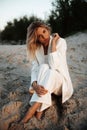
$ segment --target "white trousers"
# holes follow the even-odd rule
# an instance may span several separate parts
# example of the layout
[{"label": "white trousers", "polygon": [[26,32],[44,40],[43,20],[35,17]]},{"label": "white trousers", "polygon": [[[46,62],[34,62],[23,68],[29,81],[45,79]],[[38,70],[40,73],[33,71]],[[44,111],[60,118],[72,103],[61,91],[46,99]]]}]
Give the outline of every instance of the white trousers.
[{"label": "white trousers", "polygon": [[62,77],[60,73],[53,69],[50,69],[48,65],[49,64],[43,64],[41,65],[40,65],[37,78],[37,83],[40,85],[44,86],[48,91],[45,95],[39,96],[38,96],[35,91],[34,94],[32,96],[30,101],[30,105],[33,105],[33,103],[38,102],[40,102],[42,104],[41,107],[36,111],[42,111],[46,109],[52,105],[51,94],[54,93],[57,95],[63,94],[62,93]]}]

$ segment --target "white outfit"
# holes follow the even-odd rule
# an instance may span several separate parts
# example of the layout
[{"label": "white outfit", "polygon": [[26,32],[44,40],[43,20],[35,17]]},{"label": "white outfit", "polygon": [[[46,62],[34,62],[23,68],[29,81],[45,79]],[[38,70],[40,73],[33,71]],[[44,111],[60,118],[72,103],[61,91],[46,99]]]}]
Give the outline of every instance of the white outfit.
[{"label": "white outfit", "polygon": [[[52,37],[50,37],[50,41],[48,49],[48,56],[46,58],[48,59],[45,59],[43,47],[38,48],[35,54],[36,54],[36,58],[33,60],[31,60],[32,67],[31,72],[31,85],[33,81],[37,81],[37,83],[43,86],[48,90],[47,94],[44,95],[40,97],[34,92],[30,101],[31,106],[34,102],[38,102],[42,103],[41,108],[37,110],[40,111],[42,111],[50,106],[51,106],[51,93],[53,93],[58,94],[56,95],[62,94],[62,103],[63,103],[70,98],[73,93],[73,89],[71,81],[68,70],[66,58],[66,49],[67,49],[66,45],[66,41],[62,38],[58,39],[57,45],[56,46],[56,50],[55,52],[51,52],[51,43]],[[30,86],[29,90],[33,89],[32,88],[32,86]]]}]

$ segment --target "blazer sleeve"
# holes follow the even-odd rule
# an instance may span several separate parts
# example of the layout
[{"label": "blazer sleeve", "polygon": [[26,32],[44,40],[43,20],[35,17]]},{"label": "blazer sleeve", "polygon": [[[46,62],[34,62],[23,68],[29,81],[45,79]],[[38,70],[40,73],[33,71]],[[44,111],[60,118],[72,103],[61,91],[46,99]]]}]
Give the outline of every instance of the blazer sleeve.
[{"label": "blazer sleeve", "polygon": [[49,66],[53,69],[57,69],[62,65],[60,64],[65,64],[66,62],[66,53],[67,47],[65,39],[61,38],[60,38],[57,43],[56,50],[56,51],[49,54],[48,63],[49,61]]},{"label": "blazer sleeve", "polygon": [[38,67],[39,65],[37,60],[35,58],[35,60],[31,62],[31,85],[33,81],[37,81],[37,77]]}]

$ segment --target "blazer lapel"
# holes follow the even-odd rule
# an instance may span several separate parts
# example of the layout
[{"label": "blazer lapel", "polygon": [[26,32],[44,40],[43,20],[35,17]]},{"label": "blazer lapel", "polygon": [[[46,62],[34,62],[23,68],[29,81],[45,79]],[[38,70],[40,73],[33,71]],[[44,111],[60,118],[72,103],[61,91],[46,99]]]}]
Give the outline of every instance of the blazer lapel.
[{"label": "blazer lapel", "polygon": [[[43,64],[45,61],[44,54],[44,50],[42,45],[41,47],[36,50],[36,57],[39,64]],[[48,55],[51,51],[51,44],[52,36],[50,36],[50,40],[48,50]]]},{"label": "blazer lapel", "polygon": [[39,64],[45,63],[44,62],[44,51],[42,46],[36,50],[36,57]]}]

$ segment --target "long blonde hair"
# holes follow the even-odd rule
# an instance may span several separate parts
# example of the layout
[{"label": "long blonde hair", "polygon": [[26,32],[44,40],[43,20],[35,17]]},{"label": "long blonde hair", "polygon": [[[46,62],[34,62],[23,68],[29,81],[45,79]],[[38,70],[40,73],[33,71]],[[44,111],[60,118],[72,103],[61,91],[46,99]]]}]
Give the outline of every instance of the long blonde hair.
[{"label": "long blonde hair", "polygon": [[27,48],[27,52],[28,56],[27,54],[29,60],[32,59],[36,58],[35,57],[35,52],[37,48],[41,47],[41,43],[37,41],[37,36],[36,31],[38,27],[43,27],[50,31],[51,33],[51,28],[47,25],[39,21],[35,21],[37,22],[32,22],[27,29],[27,36],[26,40]]}]

